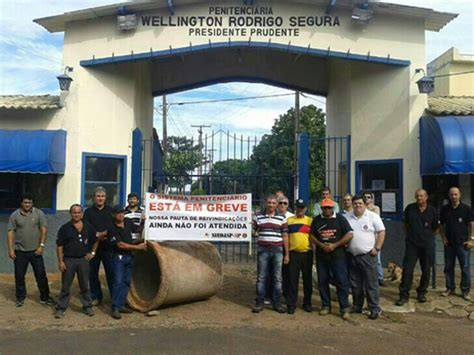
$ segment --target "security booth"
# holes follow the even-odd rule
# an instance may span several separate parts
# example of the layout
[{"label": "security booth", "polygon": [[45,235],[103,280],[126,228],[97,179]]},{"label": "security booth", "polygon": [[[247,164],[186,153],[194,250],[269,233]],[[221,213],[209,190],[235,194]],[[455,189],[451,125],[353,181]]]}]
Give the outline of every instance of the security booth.
[{"label": "security booth", "polygon": [[412,200],[413,191],[421,185],[419,143],[419,122],[427,103],[427,95],[419,93],[416,82],[421,78],[417,69],[425,67],[425,31],[439,31],[458,15],[428,9],[377,2],[360,4],[351,0],[302,2],[297,0],[281,1],[262,1],[250,4],[240,1],[173,0],[169,1],[134,1],[81,10],[34,20],[52,34],[64,32],[63,65],[69,89],[61,92],[61,107],[40,119],[17,120],[12,114],[1,119],[0,128],[7,130],[49,130],[63,133],[65,144],[63,172],[53,171],[55,189],[48,194],[55,202],[55,210],[64,212],[74,203],[90,204],[92,190],[99,185],[107,185],[110,203],[125,203],[125,194],[132,190],[142,193],[153,185],[153,159],[143,159],[144,141],[153,140],[153,97],[213,84],[237,81],[264,83],[326,97],[327,133],[328,137],[350,137],[350,147],[333,156],[332,165],[347,167],[339,174],[327,176],[327,183],[339,196],[342,188],[349,192],[372,189],[386,218],[399,220],[404,206]]}]

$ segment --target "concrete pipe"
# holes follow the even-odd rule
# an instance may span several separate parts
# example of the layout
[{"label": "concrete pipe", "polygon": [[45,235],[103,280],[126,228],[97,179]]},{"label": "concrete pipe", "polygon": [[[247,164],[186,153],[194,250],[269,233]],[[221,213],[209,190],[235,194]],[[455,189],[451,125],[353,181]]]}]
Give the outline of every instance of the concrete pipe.
[{"label": "concrete pipe", "polygon": [[223,265],[218,251],[211,243],[201,242],[148,242],[148,251],[135,253],[133,276],[128,299],[130,306],[137,311],[146,312],[156,309],[160,306],[179,303],[206,299],[216,294],[222,285],[223,279]]}]

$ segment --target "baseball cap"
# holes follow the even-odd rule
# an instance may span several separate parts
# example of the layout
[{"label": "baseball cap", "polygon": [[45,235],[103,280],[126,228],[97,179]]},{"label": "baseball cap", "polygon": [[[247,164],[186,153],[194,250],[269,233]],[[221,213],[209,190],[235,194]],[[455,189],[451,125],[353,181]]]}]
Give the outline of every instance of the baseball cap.
[{"label": "baseball cap", "polygon": [[122,212],[125,212],[125,208],[119,205],[114,205],[116,206],[112,207],[112,213],[115,214]]},{"label": "baseball cap", "polygon": [[320,206],[323,207],[334,207],[334,202],[330,199],[326,198],[328,199],[324,199],[320,202]]},{"label": "baseball cap", "polygon": [[295,201],[295,207],[298,208],[306,208],[306,205],[303,199],[299,199]]}]

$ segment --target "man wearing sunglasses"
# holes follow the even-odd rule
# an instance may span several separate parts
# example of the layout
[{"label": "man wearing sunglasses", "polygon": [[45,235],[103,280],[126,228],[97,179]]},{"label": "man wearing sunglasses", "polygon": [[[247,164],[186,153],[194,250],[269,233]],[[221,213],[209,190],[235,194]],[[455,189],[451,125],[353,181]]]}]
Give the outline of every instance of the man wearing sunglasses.
[{"label": "man wearing sunglasses", "polygon": [[[278,206],[277,208],[279,213],[287,218],[287,219],[294,216],[294,214],[288,210],[289,204],[289,199],[284,195],[282,195],[278,197],[277,196]],[[288,301],[289,278],[289,264],[284,264],[283,262],[282,269],[282,294],[285,300]],[[267,281],[271,284],[267,286],[267,291],[273,289],[272,279]],[[271,291],[269,294],[271,295]],[[266,296],[268,296],[268,292]]]},{"label": "man wearing sunglasses", "polygon": [[363,199],[367,209],[370,211],[375,213],[380,216],[381,212],[379,206],[375,205],[374,202],[374,197],[372,193],[370,192],[364,192],[363,195]]},{"label": "man wearing sunglasses", "polygon": [[[381,212],[379,207],[378,206],[374,204],[374,197],[372,193],[370,192],[365,192],[361,195],[363,196],[363,200],[367,210],[368,210],[380,216]],[[384,273],[382,265],[381,256],[381,250],[377,255],[377,271],[379,286],[383,287],[387,286],[384,281]]]},{"label": "man wearing sunglasses", "polygon": [[285,196],[281,196],[277,198],[278,204],[278,212],[288,218],[295,215],[294,214],[288,210],[289,206],[289,201],[287,197]]},{"label": "man wearing sunglasses", "polygon": [[348,271],[345,247],[352,238],[352,229],[347,220],[340,214],[334,212],[334,202],[330,199],[325,199],[321,201],[322,214],[314,218],[310,230],[310,236],[312,243],[316,245],[316,263],[318,278],[318,284],[321,300],[321,306],[320,315],[325,315],[331,313],[331,302],[329,284],[332,278],[336,287],[340,311],[342,318],[347,321],[350,317],[349,314],[350,306],[348,298],[349,294],[349,290]]}]

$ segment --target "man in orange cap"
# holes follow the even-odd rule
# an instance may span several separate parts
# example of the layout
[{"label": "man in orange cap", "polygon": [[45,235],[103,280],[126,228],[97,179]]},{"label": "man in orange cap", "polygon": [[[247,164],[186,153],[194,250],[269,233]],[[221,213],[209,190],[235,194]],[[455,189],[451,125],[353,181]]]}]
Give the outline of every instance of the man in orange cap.
[{"label": "man in orange cap", "polygon": [[321,300],[321,306],[320,315],[325,315],[331,312],[331,302],[329,284],[332,276],[337,290],[340,312],[343,319],[347,321],[350,317],[349,314],[350,306],[348,298],[349,294],[349,285],[348,272],[345,247],[352,238],[352,229],[345,217],[334,211],[334,201],[328,198],[321,201],[321,205],[322,213],[314,218],[311,225],[310,236],[312,241],[316,246],[316,264],[318,276],[318,284]]}]

